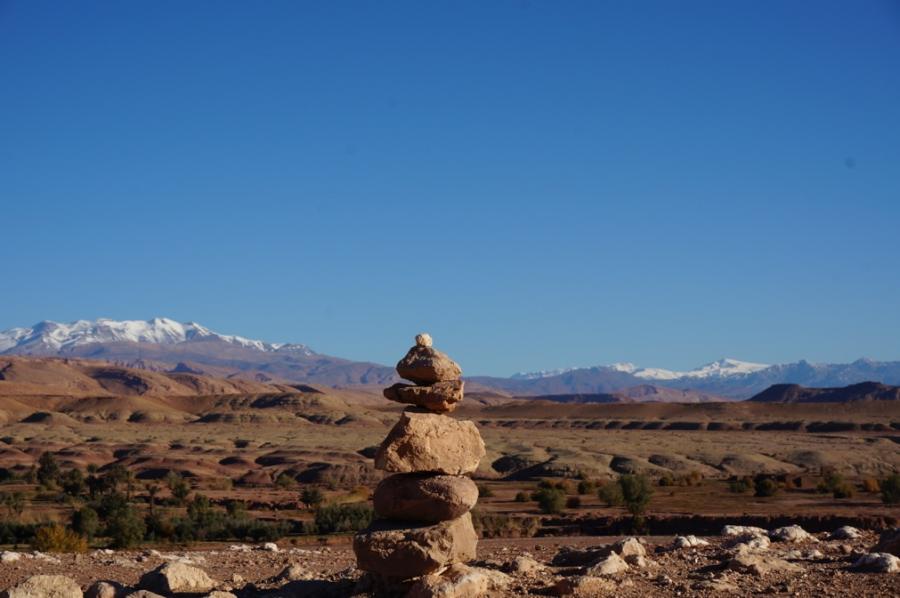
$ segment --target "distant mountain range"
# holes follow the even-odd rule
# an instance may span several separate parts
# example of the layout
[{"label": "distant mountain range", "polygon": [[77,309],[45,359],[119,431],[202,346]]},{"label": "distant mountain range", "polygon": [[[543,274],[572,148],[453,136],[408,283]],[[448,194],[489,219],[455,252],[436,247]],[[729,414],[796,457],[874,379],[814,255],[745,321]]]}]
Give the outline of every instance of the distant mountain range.
[{"label": "distant mountain range", "polygon": [[[166,318],[155,318],[147,321],[98,319],[93,321],[81,320],[67,324],[45,321],[28,328],[15,328],[0,332],[0,354],[47,356],[98,359],[129,366],[158,371],[170,371],[176,368],[222,377],[236,377],[263,382],[299,382],[332,386],[383,385],[398,380],[392,367],[366,362],[358,362],[320,354],[303,344],[273,343],[218,333],[196,323],[182,323]],[[484,376],[469,377],[470,389],[500,392],[516,396],[555,395],[589,395],[629,391],[623,395],[641,399],[701,401],[748,398],[775,384],[794,384],[809,387],[838,387],[868,381],[900,385],[900,361],[884,362],[862,359],[846,364],[815,364],[804,361],[788,364],[771,365],[728,359],[722,359],[689,371],[639,367],[629,363],[518,374],[508,378]]]}]

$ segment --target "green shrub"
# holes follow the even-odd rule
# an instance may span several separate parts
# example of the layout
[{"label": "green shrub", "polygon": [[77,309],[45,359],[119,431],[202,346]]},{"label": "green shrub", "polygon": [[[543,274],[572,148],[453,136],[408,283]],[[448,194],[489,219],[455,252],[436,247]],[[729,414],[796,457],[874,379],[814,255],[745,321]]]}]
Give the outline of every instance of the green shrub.
[{"label": "green shrub", "polygon": [[748,492],[755,487],[752,479],[746,476],[728,481],[728,488],[730,492],[740,494]]},{"label": "green shrub", "polygon": [[519,491],[515,496],[514,500],[519,503],[523,503],[528,501],[529,500],[529,496],[526,492],[522,491]]},{"label": "green shrub", "polygon": [[318,534],[324,534],[357,531],[366,527],[370,524],[374,516],[372,508],[367,503],[351,503],[349,504],[336,504],[319,507],[315,513],[315,524]]},{"label": "green shrub", "polygon": [[765,476],[758,476],[754,481],[754,495],[757,497],[771,497],[776,495],[779,489],[777,483],[772,478]]},{"label": "green shrub", "polygon": [[34,538],[32,543],[33,549],[43,552],[50,552],[69,553],[76,552],[78,553],[87,551],[87,541],[84,537],[61,525],[57,524],[46,526],[42,526],[35,531]]},{"label": "green shrub", "polygon": [[304,504],[308,510],[313,510],[318,508],[324,500],[324,496],[321,490],[315,487],[305,487],[299,495],[300,502]]},{"label": "green shrub", "polygon": [[542,488],[535,493],[534,497],[541,511],[547,514],[556,514],[561,512],[564,508],[566,501],[565,493],[561,490],[557,488]]},{"label": "green shrub", "polygon": [[900,504],[900,474],[896,473],[881,481],[880,488],[883,502],[886,504]]},{"label": "green shrub", "polygon": [[846,481],[843,481],[838,484],[834,486],[832,491],[834,499],[839,499],[852,498],[854,494],[855,490],[854,485]]},{"label": "green shrub", "polygon": [[60,473],[60,469],[55,457],[52,453],[46,452],[41,454],[38,461],[38,468],[36,472],[37,482],[43,486],[50,488],[56,486]]},{"label": "green shrub", "polygon": [[597,489],[596,483],[590,480],[582,479],[577,485],[576,491],[580,495],[593,494]]},{"label": "green shrub", "polygon": [[144,538],[146,531],[146,526],[144,521],[133,508],[127,507],[124,509],[120,509],[113,512],[111,516],[107,519],[106,526],[105,535],[111,539],[111,546],[114,548],[129,548],[138,545]]},{"label": "green shrub", "polygon": [[73,512],[71,526],[74,531],[90,540],[92,540],[100,530],[100,521],[97,512],[91,508],[86,506]]},{"label": "green shrub", "polygon": [[621,487],[617,481],[615,482],[607,482],[600,487],[598,491],[598,497],[605,502],[608,507],[613,507],[622,506],[624,503],[624,499],[622,494]]},{"label": "green shrub", "polygon": [[618,481],[622,495],[623,503],[627,510],[634,516],[639,516],[643,514],[653,494],[652,486],[646,476],[627,474],[621,476]]},{"label": "green shrub", "polygon": [[2,494],[2,504],[6,509],[10,517],[17,518],[21,516],[25,508],[25,495],[19,491],[8,493]]},{"label": "green shrub", "polygon": [[493,490],[489,486],[485,484],[481,484],[477,485],[479,498],[486,497],[490,497],[494,496]]},{"label": "green shrub", "polygon": [[540,529],[540,518],[532,516],[513,516],[502,513],[486,513],[477,509],[472,511],[473,526],[480,537],[485,538],[507,538],[534,537]]}]

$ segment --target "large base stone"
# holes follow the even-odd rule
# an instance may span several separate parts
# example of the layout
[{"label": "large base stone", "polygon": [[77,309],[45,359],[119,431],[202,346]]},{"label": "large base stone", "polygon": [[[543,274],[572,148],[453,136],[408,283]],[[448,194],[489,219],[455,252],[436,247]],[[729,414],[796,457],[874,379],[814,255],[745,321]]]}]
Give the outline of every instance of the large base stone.
[{"label": "large base stone", "polygon": [[459,475],[467,474],[476,470],[480,460],[485,454],[485,445],[474,423],[470,421],[459,421],[447,416],[424,412],[420,410],[407,409],[382,443],[375,456],[375,468],[394,473],[431,472]]},{"label": "large base stone", "polygon": [[475,505],[478,499],[478,487],[469,477],[459,476],[424,474],[397,474],[386,478],[377,486],[373,497],[374,509],[379,516],[389,519],[434,523],[454,519],[470,511]]},{"label": "large base stone", "polygon": [[467,513],[459,518],[434,525],[414,526],[394,521],[378,521],[355,536],[353,546],[359,569],[376,573],[386,578],[407,579],[432,573],[450,564],[472,560],[476,555],[477,537],[469,513]]}]

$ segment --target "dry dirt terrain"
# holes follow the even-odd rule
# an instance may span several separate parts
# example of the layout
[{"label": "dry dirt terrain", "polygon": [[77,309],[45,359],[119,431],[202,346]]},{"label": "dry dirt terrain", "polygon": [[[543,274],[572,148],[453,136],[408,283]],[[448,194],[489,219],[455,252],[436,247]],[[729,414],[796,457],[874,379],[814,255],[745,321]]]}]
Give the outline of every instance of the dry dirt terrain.
[{"label": "dry dirt terrain", "polygon": [[[673,537],[641,537],[647,555],[621,572],[600,575],[590,569],[591,556],[620,537],[563,537],[548,539],[482,540],[474,567],[498,573],[503,584],[491,588],[491,596],[606,595],[640,598],[648,596],[776,595],[806,597],[887,597],[900,595],[900,580],[897,573],[864,572],[852,566],[876,539],[874,534],[865,532],[855,540],[831,540],[826,533],[798,543],[774,543],[758,553],[769,568],[745,568],[736,563],[734,557],[738,552],[725,537],[705,537],[709,545],[690,548],[673,548]],[[239,596],[369,596],[372,590],[361,572],[355,569],[353,554],[346,539],[335,539],[326,545],[293,545],[283,541],[277,552],[242,544],[212,546],[204,550],[169,549],[134,551],[101,550],[85,555],[48,555],[24,553],[13,562],[0,564],[0,587],[11,587],[32,575],[66,575],[86,590],[96,581],[112,581],[132,591],[140,587],[142,575],[168,562],[181,561],[206,572],[214,580],[216,589]],[[289,575],[284,570],[294,565]]]},{"label": "dry dirt terrain", "polygon": [[[564,547],[599,544],[630,531],[630,518],[621,507],[609,507],[592,489],[578,494],[577,481],[603,482],[625,473],[647,474],[655,486],[645,517],[651,564],[611,578],[616,595],[707,595],[715,590],[738,594],[882,596],[897,592],[897,575],[857,572],[850,565],[874,543],[878,531],[897,523],[898,509],[884,504],[872,483],[900,470],[900,403],[893,401],[820,404],[676,403],[570,404],[473,392],[452,416],[476,421],[488,450],[475,477],[482,489],[477,520],[482,537],[481,565],[511,573],[506,595],[548,594],[556,583],[583,574],[583,567],[549,565]],[[401,408],[384,400],[376,388],[339,389],[133,370],[99,362],[8,359],[0,374],[0,469],[7,472],[0,493],[25,495],[21,522],[67,522],[77,505],[40,490],[28,476],[43,453],[53,453],[62,469],[105,470],[118,463],[134,474],[133,496],[144,510],[150,502],[145,484],[161,482],[171,471],[185,477],[194,495],[202,493],[219,506],[232,499],[246,502],[250,516],[269,521],[309,521],[314,515],[298,500],[301,489],[320,488],[327,503],[365,502],[382,475],[372,467],[372,448],[384,438]],[[290,562],[297,562],[317,580],[293,581],[292,591],[347,593],[359,580],[345,535],[325,538],[293,534],[279,541],[283,551],[239,550],[220,545],[155,546],[162,554],[187,557],[242,596],[285,585],[271,578]],[[725,524],[755,525],[769,529],[796,523],[819,536],[818,555],[788,553],[780,545],[772,549],[800,569],[756,575],[731,569],[719,532]],[[102,578],[130,584],[164,558],[156,553],[120,552],[18,559],[0,564],[0,589],[33,574],[63,572],[84,585]],[[569,500],[561,513],[546,515],[529,496],[543,479],[562,484]],[[730,490],[730,481],[766,473],[781,486],[775,497]],[[655,547],[670,545],[674,534],[711,536],[712,546],[656,554]],[[815,491],[826,472],[839,472],[855,490],[843,499]],[[529,574],[510,570],[510,560],[526,551],[546,567]],[[826,534],[844,524],[863,529],[863,537],[852,541],[829,541]],[[163,484],[158,500],[169,498]]]}]

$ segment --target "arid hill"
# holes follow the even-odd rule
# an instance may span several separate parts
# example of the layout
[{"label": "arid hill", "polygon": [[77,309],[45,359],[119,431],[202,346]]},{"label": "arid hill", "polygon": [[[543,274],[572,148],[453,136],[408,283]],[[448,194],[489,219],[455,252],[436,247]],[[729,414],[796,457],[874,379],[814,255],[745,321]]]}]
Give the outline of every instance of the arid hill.
[{"label": "arid hill", "polygon": [[837,388],[809,388],[794,384],[777,384],[754,396],[748,401],[764,403],[838,403],[864,401],[900,401],[900,386],[892,386],[874,382],[864,382]]},{"label": "arid hill", "polygon": [[609,393],[592,393],[552,394],[532,396],[524,395],[516,398],[523,400],[551,401],[561,403],[597,403],[601,404],[654,402],[669,403],[701,403],[724,402],[734,400],[712,394],[688,390],[673,389],[652,385],[644,384]]},{"label": "arid hill", "polygon": [[0,396],[34,396],[38,395],[76,397],[129,396],[154,396],[158,397],[286,392],[296,392],[296,388],[288,384],[271,384],[237,378],[219,378],[187,372],[183,370],[167,372],[117,366],[101,361],[38,357],[0,357]]}]

